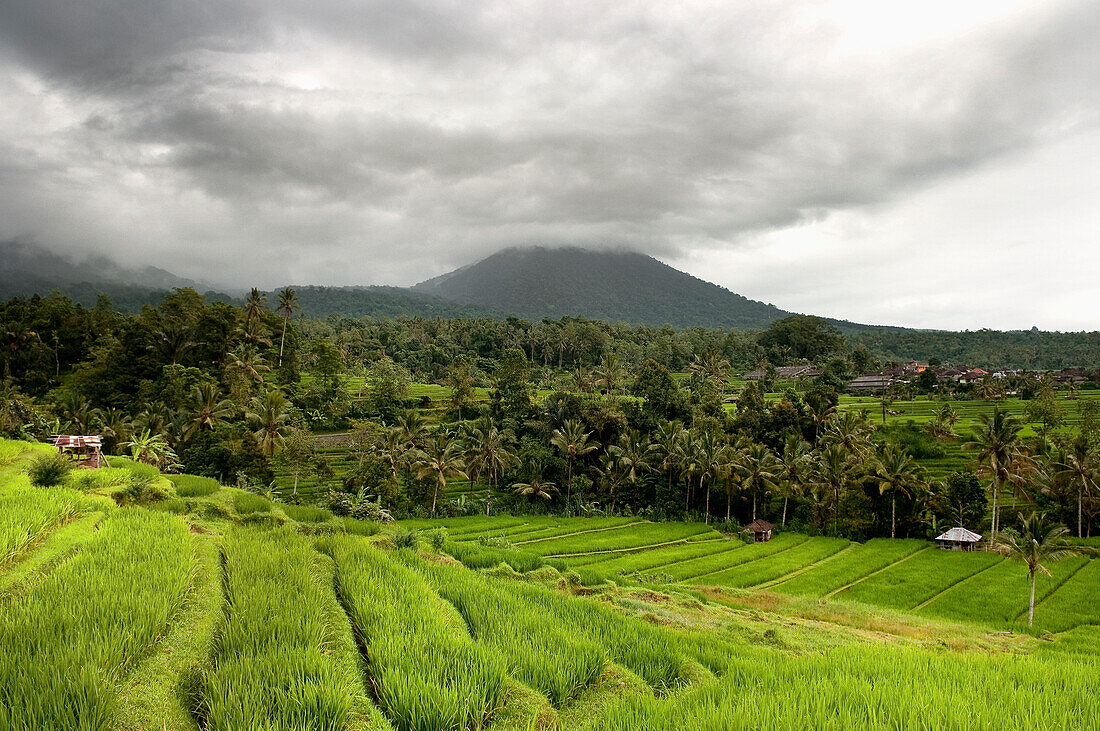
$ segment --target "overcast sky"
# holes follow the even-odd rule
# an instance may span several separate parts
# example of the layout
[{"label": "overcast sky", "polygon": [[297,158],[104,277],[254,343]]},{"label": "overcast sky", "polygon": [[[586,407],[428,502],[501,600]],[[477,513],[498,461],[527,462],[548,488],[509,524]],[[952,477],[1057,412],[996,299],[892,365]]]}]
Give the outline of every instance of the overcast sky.
[{"label": "overcast sky", "polygon": [[793,310],[869,322],[958,329],[1038,327],[1063,330],[1100,329],[1100,7],[1096,0],[864,2],[745,1],[737,3],[419,0],[2,0],[0,9],[0,239],[22,237],[59,252],[106,253],[127,264],[154,264],[191,278],[237,286],[289,283],[409,285],[512,245],[558,244],[635,249],[750,297]]}]

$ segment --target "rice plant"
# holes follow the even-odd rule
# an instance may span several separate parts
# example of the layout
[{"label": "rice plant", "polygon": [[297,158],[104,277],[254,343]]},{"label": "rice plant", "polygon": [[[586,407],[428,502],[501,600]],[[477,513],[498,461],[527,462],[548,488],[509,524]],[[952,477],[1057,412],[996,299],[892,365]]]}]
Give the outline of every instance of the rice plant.
[{"label": "rice plant", "polygon": [[763,559],[794,547],[809,540],[806,536],[788,533],[778,535],[770,541],[748,545],[736,549],[664,566],[660,570],[678,581],[707,584],[712,576],[720,572],[749,562]]},{"label": "rice plant", "polygon": [[352,537],[332,536],[321,539],[317,545],[336,561],[338,590],[366,656],[369,675],[376,699],[396,728],[411,731],[437,731],[481,728],[502,702],[502,691],[508,668],[503,658],[471,640],[461,616],[433,592],[424,579],[407,567],[396,564],[380,551]]},{"label": "rice plant", "polygon": [[184,498],[206,497],[219,491],[221,487],[217,480],[207,477],[184,474],[167,476],[169,480],[175,485],[177,496]]},{"label": "rice plant", "polygon": [[205,679],[203,713],[210,731],[248,728],[332,730],[342,729],[347,721],[356,691],[345,675],[339,673],[324,650],[329,634],[324,617],[326,590],[315,581],[310,567],[315,554],[307,540],[289,529],[271,530],[240,527],[231,530],[225,541],[227,620],[218,638],[215,664]]},{"label": "rice plant", "polygon": [[523,542],[524,548],[546,556],[565,556],[583,553],[594,553],[604,551],[623,551],[646,546],[677,542],[704,536],[719,535],[706,525],[695,523],[638,523],[609,530],[575,534],[563,537]]},{"label": "rice plant", "polygon": [[605,650],[586,637],[584,631],[560,625],[545,611],[543,602],[533,602],[512,590],[510,584],[455,566],[441,565],[413,560],[413,564],[421,575],[430,581],[435,590],[459,610],[477,641],[485,644],[506,660],[513,677],[544,694],[554,705],[559,706],[594,681],[603,669]]},{"label": "rice plant", "polygon": [[856,547],[807,571],[774,586],[773,590],[789,594],[821,596],[850,584],[909,556],[922,549],[930,547],[926,541],[911,539],[896,539],[876,538]]},{"label": "rice plant", "polygon": [[738,587],[756,586],[776,579],[806,566],[825,559],[851,545],[848,540],[835,538],[812,538],[804,543],[765,559],[749,562],[704,578],[707,584]]},{"label": "rice plant", "polygon": [[6,494],[0,494],[0,568],[8,563],[57,525],[75,516],[78,512],[70,495],[65,491],[56,491],[28,488],[24,489],[10,489]]},{"label": "rice plant", "polygon": [[47,729],[107,729],[113,721],[116,683],[160,636],[180,603],[190,579],[191,563],[190,535],[185,524],[170,515],[130,509],[116,511],[77,555],[41,582],[33,592],[18,594],[0,610],[0,728],[13,731]]},{"label": "rice plant", "polygon": [[913,609],[957,583],[1003,560],[1000,555],[984,552],[959,552],[930,549],[916,555],[858,583],[836,595],[837,597],[895,609]]}]

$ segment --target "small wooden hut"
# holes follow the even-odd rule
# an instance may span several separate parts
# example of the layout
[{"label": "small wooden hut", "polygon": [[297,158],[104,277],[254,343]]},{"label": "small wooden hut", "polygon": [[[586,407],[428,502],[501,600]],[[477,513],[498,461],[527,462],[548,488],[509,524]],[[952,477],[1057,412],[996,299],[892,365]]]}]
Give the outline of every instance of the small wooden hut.
[{"label": "small wooden hut", "polygon": [[744,532],[753,533],[755,543],[771,541],[774,525],[762,519],[758,519],[742,528]]},{"label": "small wooden hut", "polygon": [[938,536],[935,540],[939,548],[946,550],[967,551],[973,551],[975,547],[983,537],[960,526],[951,529]]},{"label": "small wooden hut", "polygon": [[52,443],[60,452],[72,455],[78,461],[80,468],[97,469],[103,465],[104,461],[102,449],[102,438],[97,435],[88,436],[82,435],[56,435],[51,438]]}]

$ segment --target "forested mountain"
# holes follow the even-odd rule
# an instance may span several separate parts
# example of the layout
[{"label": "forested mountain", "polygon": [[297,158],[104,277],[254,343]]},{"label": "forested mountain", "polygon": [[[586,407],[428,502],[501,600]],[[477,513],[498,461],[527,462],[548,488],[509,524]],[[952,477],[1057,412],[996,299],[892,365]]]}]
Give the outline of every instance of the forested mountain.
[{"label": "forested mountain", "polygon": [[591,319],[637,324],[737,328],[761,328],[790,314],[774,306],[745,298],[719,286],[694,277],[644,255],[631,252],[599,252],[576,248],[552,249],[537,247],[526,249],[506,249],[476,263],[415,285],[412,290],[470,305],[485,307],[533,320],[578,315]]},{"label": "forested mountain", "polygon": [[303,314],[309,317],[322,318],[332,314],[355,318],[367,316],[376,318],[389,317],[463,318],[484,317],[503,319],[507,314],[486,306],[468,305],[404,288],[383,286],[353,287],[293,286],[299,298]]}]

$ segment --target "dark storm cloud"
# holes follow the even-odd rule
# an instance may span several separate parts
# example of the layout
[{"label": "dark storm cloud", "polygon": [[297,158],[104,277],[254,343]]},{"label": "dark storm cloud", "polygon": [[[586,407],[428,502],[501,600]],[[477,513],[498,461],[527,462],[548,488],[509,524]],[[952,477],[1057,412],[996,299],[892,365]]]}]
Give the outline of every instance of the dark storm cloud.
[{"label": "dark storm cloud", "polygon": [[[772,2],[730,7],[656,4],[411,2],[130,0],[126,2],[27,0],[0,4],[0,56],[13,111],[0,114],[0,216],[9,222],[1,236],[31,234],[56,249],[108,245],[198,278],[232,245],[254,269],[218,269],[225,277],[249,275],[269,283],[312,277],[332,282],[411,281],[507,245],[539,242],[627,246],[663,255],[737,247],[756,234],[823,219],[832,212],[880,205],[971,169],[1098,124],[1100,105],[1100,12],[1094,2],[1073,2],[1018,8],[998,20],[876,44],[874,29],[853,41],[845,20],[832,22],[822,3]],[[62,204],[67,215],[49,221],[48,211]]]}]

